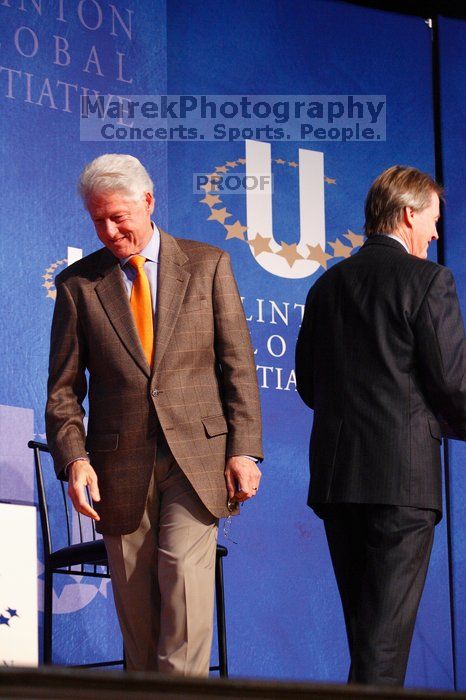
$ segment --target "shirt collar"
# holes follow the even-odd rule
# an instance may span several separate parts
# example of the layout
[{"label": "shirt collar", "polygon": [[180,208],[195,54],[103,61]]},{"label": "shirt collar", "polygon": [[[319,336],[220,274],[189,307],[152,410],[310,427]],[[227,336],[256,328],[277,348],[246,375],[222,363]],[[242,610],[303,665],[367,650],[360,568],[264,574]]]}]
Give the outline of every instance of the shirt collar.
[{"label": "shirt collar", "polygon": [[[160,242],[160,233],[157,227],[153,221],[151,221],[151,225],[153,230],[153,234],[150,239],[146,246],[140,251],[139,255],[144,257],[151,262],[158,263],[159,258]],[[120,259],[120,266],[123,268],[132,256],[128,256],[128,257]]]},{"label": "shirt collar", "polygon": [[390,238],[397,241],[398,242],[405,248],[406,252],[410,252],[405,242],[398,236],[394,234],[383,234]]}]

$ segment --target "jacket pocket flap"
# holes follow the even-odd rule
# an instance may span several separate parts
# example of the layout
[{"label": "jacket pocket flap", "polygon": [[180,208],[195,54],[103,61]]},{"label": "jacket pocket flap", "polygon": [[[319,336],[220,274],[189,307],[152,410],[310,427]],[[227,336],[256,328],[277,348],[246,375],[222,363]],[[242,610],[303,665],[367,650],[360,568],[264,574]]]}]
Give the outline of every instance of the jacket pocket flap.
[{"label": "jacket pocket flap", "polygon": [[199,311],[204,310],[208,308],[208,300],[204,296],[199,298],[192,298],[184,301],[180,309],[180,313],[187,313]]},{"label": "jacket pocket flap", "polygon": [[219,435],[228,433],[228,428],[226,420],[223,415],[218,415],[214,416],[205,417],[201,419],[207,434],[209,437],[213,437]]},{"label": "jacket pocket flap", "polygon": [[97,434],[87,435],[86,447],[90,452],[97,451],[113,451],[117,450],[119,439],[119,433],[95,433]]},{"label": "jacket pocket flap", "polygon": [[442,435],[441,430],[439,425],[436,421],[429,419],[428,420],[430,432],[432,436],[433,437],[440,440],[442,439]]}]

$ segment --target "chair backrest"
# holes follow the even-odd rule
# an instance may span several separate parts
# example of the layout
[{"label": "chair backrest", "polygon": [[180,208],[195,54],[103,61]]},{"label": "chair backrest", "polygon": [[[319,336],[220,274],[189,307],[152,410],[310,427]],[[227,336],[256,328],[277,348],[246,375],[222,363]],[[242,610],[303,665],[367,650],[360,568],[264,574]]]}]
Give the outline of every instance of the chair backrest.
[{"label": "chair backrest", "polygon": [[[67,483],[56,478],[48,444],[31,440],[27,446],[33,450],[38,497],[40,520],[43,539],[44,553],[46,557],[52,552],[67,546],[81,542],[93,540],[97,538],[93,520],[82,516],[74,510],[67,496]],[[90,500],[89,491],[87,495]]]}]

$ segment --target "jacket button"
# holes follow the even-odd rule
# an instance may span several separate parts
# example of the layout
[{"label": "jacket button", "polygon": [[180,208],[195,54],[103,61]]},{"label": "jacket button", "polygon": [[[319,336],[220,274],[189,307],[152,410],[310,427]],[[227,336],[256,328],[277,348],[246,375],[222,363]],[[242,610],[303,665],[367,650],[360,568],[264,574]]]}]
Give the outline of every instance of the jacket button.
[{"label": "jacket button", "polygon": [[151,390],[151,394],[153,397],[157,397],[159,393],[159,390],[157,389],[153,389]]}]

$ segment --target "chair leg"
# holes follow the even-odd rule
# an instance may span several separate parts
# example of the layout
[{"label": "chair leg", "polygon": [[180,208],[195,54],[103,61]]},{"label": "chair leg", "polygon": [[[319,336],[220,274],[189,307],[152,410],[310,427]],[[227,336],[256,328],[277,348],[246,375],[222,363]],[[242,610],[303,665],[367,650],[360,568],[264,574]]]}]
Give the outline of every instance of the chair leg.
[{"label": "chair leg", "polygon": [[219,665],[219,672],[221,677],[228,678],[228,665],[227,652],[226,631],[225,608],[224,591],[223,568],[223,557],[216,557],[216,564],[215,586],[216,590],[216,609],[217,625],[218,643]]},{"label": "chair leg", "polygon": [[43,629],[43,664],[52,664],[52,626],[53,604],[53,573],[46,568],[44,578],[44,606]]}]

